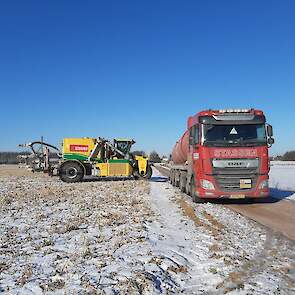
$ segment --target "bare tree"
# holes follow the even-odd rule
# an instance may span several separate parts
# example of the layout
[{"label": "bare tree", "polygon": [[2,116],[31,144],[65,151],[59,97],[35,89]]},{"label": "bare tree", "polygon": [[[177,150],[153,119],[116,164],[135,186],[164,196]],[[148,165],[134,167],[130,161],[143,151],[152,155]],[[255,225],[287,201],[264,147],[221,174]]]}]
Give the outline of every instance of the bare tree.
[{"label": "bare tree", "polygon": [[295,161],[295,151],[290,151],[286,152],[283,156],[283,160],[286,161]]},{"label": "bare tree", "polygon": [[161,159],[159,155],[156,151],[152,151],[150,154],[149,159],[151,162],[156,163],[160,163],[161,161]]},{"label": "bare tree", "polygon": [[19,161],[18,156],[22,154],[23,155],[28,153],[9,152],[0,152],[0,164],[15,164],[19,163]]},{"label": "bare tree", "polygon": [[131,152],[133,153],[132,154],[135,156],[146,156],[146,153],[144,151],[136,150]]}]

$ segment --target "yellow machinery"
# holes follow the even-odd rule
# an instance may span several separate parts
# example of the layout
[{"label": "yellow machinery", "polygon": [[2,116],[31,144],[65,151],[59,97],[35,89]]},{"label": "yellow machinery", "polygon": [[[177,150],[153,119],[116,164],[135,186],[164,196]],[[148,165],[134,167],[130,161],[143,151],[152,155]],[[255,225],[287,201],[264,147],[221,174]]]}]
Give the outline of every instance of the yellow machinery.
[{"label": "yellow machinery", "polygon": [[115,139],[113,143],[101,138],[65,138],[63,142],[62,159],[58,170],[61,179],[66,182],[74,182],[81,181],[84,176],[111,177],[130,177],[148,179],[152,176],[152,170],[147,158],[143,156],[133,156],[130,152],[131,147],[135,142],[134,140],[124,139]]}]

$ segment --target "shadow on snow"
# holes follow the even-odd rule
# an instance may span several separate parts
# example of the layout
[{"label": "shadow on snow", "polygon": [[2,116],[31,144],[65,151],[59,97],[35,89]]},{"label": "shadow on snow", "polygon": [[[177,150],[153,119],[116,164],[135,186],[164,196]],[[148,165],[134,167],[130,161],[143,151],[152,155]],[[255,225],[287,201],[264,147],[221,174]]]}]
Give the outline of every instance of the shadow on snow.
[{"label": "shadow on snow", "polygon": [[212,203],[231,204],[245,204],[245,205],[249,204],[268,203],[275,203],[287,198],[295,193],[294,191],[284,190],[276,188],[270,188],[270,196],[268,197],[255,199],[255,198],[232,200],[234,199],[216,199],[206,200]]},{"label": "shadow on snow", "polygon": [[168,181],[168,177],[162,176],[152,176],[150,180],[150,181],[155,182],[166,182]]}]

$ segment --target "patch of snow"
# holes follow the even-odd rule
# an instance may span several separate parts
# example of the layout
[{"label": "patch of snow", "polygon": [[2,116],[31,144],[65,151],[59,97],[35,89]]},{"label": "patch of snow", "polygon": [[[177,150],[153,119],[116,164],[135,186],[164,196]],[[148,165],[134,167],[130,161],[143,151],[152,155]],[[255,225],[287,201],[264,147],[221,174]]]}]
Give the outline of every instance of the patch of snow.
[{"label": "patch of snow", "polygon": [[271,193],[273,197],[280,199],[286,198],[291,200],[295,200],[295,165],[288,164],[288,165],[284,162],[276,162],[271,166],[270,173],[270,178],[269,182],[271,189]]},{"label": "patch of snow", "polygon": [[[212,238],[209,233],[201,231],[195,226],[193,222],[183,215],[180,209],[175,202],[174,198],[174,191],[168,183],[156,182],[152,182],[150,196],[152,209],[156,212],[157,220],[151,223],[146,225],[148,230],[148,238],[152,246],[153,252],[159,256],[159,262],[162,272],[166,272],[169,267],[184,271],[171,276],[171,286],[170,291],[184,292],[186,294],[199,294],[205,290],[212,293],[215,289],[214,286],[221,282],[221,278],[217,275],[211,274],[210,269],[215,264],[209,257],[208,246],[212,244]],[[154,170],[154,178],[159,176],[158,172]]]}]

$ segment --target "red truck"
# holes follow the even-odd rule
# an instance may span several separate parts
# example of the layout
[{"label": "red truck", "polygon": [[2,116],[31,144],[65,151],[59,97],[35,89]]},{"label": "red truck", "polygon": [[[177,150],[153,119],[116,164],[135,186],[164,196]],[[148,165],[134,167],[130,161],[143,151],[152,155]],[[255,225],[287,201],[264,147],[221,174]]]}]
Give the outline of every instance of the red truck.
[{"label": "red truck", "polygon": [[175,145],[172,154],[172,159],[173,163],[170,170],[170,182],[175,186],[180,187],[181,191],[185,192],[192,196],[194,202],[200,202],[204,199],[230,199],[261,198],[269,196],[269,188],[268,184],[270,164],[269,163],[268,148],[274,143],[272,126],[266,123],[264,114],[261,110],[251,109],[237,109],[215,110],[211,110],[202,111],[188,118],[187,126],[187,130]]}]

